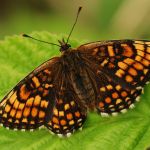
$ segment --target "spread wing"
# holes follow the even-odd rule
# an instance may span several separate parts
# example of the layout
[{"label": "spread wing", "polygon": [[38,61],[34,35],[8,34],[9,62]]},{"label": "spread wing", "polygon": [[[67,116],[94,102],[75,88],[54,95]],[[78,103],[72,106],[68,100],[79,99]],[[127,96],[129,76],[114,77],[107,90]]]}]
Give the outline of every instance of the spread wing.
[{"label": "spread wing", "polygon": [[54,58],[44,63],[32,72],[15,86],[3,99],[0,103],[0,123],[5,127],[10,129],[21,130],[33,130],[43,125],[44,125],[45,121],[51,118],[52,112],[55,102],[55,94],[53,82],[53,77],[56,76],[59,69],[58,58]]},{"label": "spread wing", "polygon": [[65,74],[60,63],[59,62],[58,58],[53,58],[36,69],[31,73],[24,79],[9,93],[8,93],[0,103],[0,123],[5,127],[10,129],[21,130],[25,131],[26,130],[33,130],[43,125],[47,127],[52,132],[61,136],[63,135],[70,136],[73,132],[79,128],[81,128],[86,118],[86,113],[83,112],[77,102],[77,99],[73,91],[72,93],[66,76],[65,78]]},{"label": "spread wing", "polygon": [[135,100],[141,93],[141,91],[145,84],[149,82],[150,76],[150,41],[128,40],[112,40],[114,41],[109,41],[89,43],[81,46],[77,49],[89,65],[91,69],[95,72],[95,76],[97,83],[98,93],[99,97],[97,105],[98,109],[102,112],[110,114],[114,112],[119,112],[126,108],[132,107]]}]

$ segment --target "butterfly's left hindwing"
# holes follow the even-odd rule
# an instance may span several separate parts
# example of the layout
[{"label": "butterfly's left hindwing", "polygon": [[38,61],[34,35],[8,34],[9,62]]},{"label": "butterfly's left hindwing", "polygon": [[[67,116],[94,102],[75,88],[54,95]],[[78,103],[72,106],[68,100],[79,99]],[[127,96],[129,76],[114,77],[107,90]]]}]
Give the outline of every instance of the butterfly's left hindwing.
[{"label": "butterfly's left hindwing", "polygon": [[[51,116],[47,114],[52,114],[52,112],[55,100],[54,97],[54,91],[53,89],[54,87],[52,83],[53,77],[55,72],[54,68],[58,68],[57,62],[57,58],[53,58],[37,68],[24,79],[9,93],[4,98],[0,103],[0,122],[4,127],[12,129],[21,130],[19,129],[26,130],[32,130],[37,128],[44,124],[45,120],[46,117],[50,117],[48,118],[49,120]],[[53,68],[53,73],[52,71]]]}]

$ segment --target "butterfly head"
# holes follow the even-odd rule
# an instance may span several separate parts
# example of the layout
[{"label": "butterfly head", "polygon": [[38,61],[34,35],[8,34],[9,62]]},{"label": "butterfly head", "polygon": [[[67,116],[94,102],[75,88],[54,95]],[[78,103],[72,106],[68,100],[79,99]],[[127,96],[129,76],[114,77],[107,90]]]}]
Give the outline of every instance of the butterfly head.
[{"label": "butterfly head", "polygon": [[63,52],[69,50],[71,46],[70,44],[66,43],[64,39],[61,40],[63,41],[58,40],[58,41],[60,44],[60,51]]}]

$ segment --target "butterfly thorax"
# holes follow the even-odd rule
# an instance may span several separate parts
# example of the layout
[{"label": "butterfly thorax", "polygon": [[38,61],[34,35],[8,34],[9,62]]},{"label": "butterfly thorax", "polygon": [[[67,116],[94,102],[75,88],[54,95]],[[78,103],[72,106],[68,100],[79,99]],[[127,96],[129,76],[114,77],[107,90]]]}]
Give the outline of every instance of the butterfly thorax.
[{"label": "butterfly thorax", "polygon": [[81,104],[83,109],[89,108],[93,109],[93,105],[94,107],[96,97],[95,96],[95,91],[93,87],[93,83],[94,84],[91,80],[92,76],[88,73],[88,69],[85,63],[78,52],[76,50],[72,49],[68,50],[70,51],[67,51],[62,55],[61,60],[64,72],[66,79],[63,80],[66,80],[67,78],[69,84],[72,88],[74,93],[76,94],[78,98],[76,99],[80,99],[80,102],[77,102]]}]

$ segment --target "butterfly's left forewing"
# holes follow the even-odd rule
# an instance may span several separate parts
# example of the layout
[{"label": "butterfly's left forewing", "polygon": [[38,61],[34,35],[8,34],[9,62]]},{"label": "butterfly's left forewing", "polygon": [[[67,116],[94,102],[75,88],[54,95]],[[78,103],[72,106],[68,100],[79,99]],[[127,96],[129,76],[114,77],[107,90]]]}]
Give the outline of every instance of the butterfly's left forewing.
[{"label": "butterfly's left forewing", "polygon": [[50,119],[55,101],[54,94],[54,85],[52,84],[53,78],[56,72],[55,73],[56,68],[58,69],[59,67],[57,58],[53,58],[40,66],[31,73],[24,79],[9,93],[8,93],[0,103],[0,122],[4,127],[12,129],[21,130],[19,129],[26,130],[32,130],[44,125],[44,123],[47,116],[49,120]]}]

